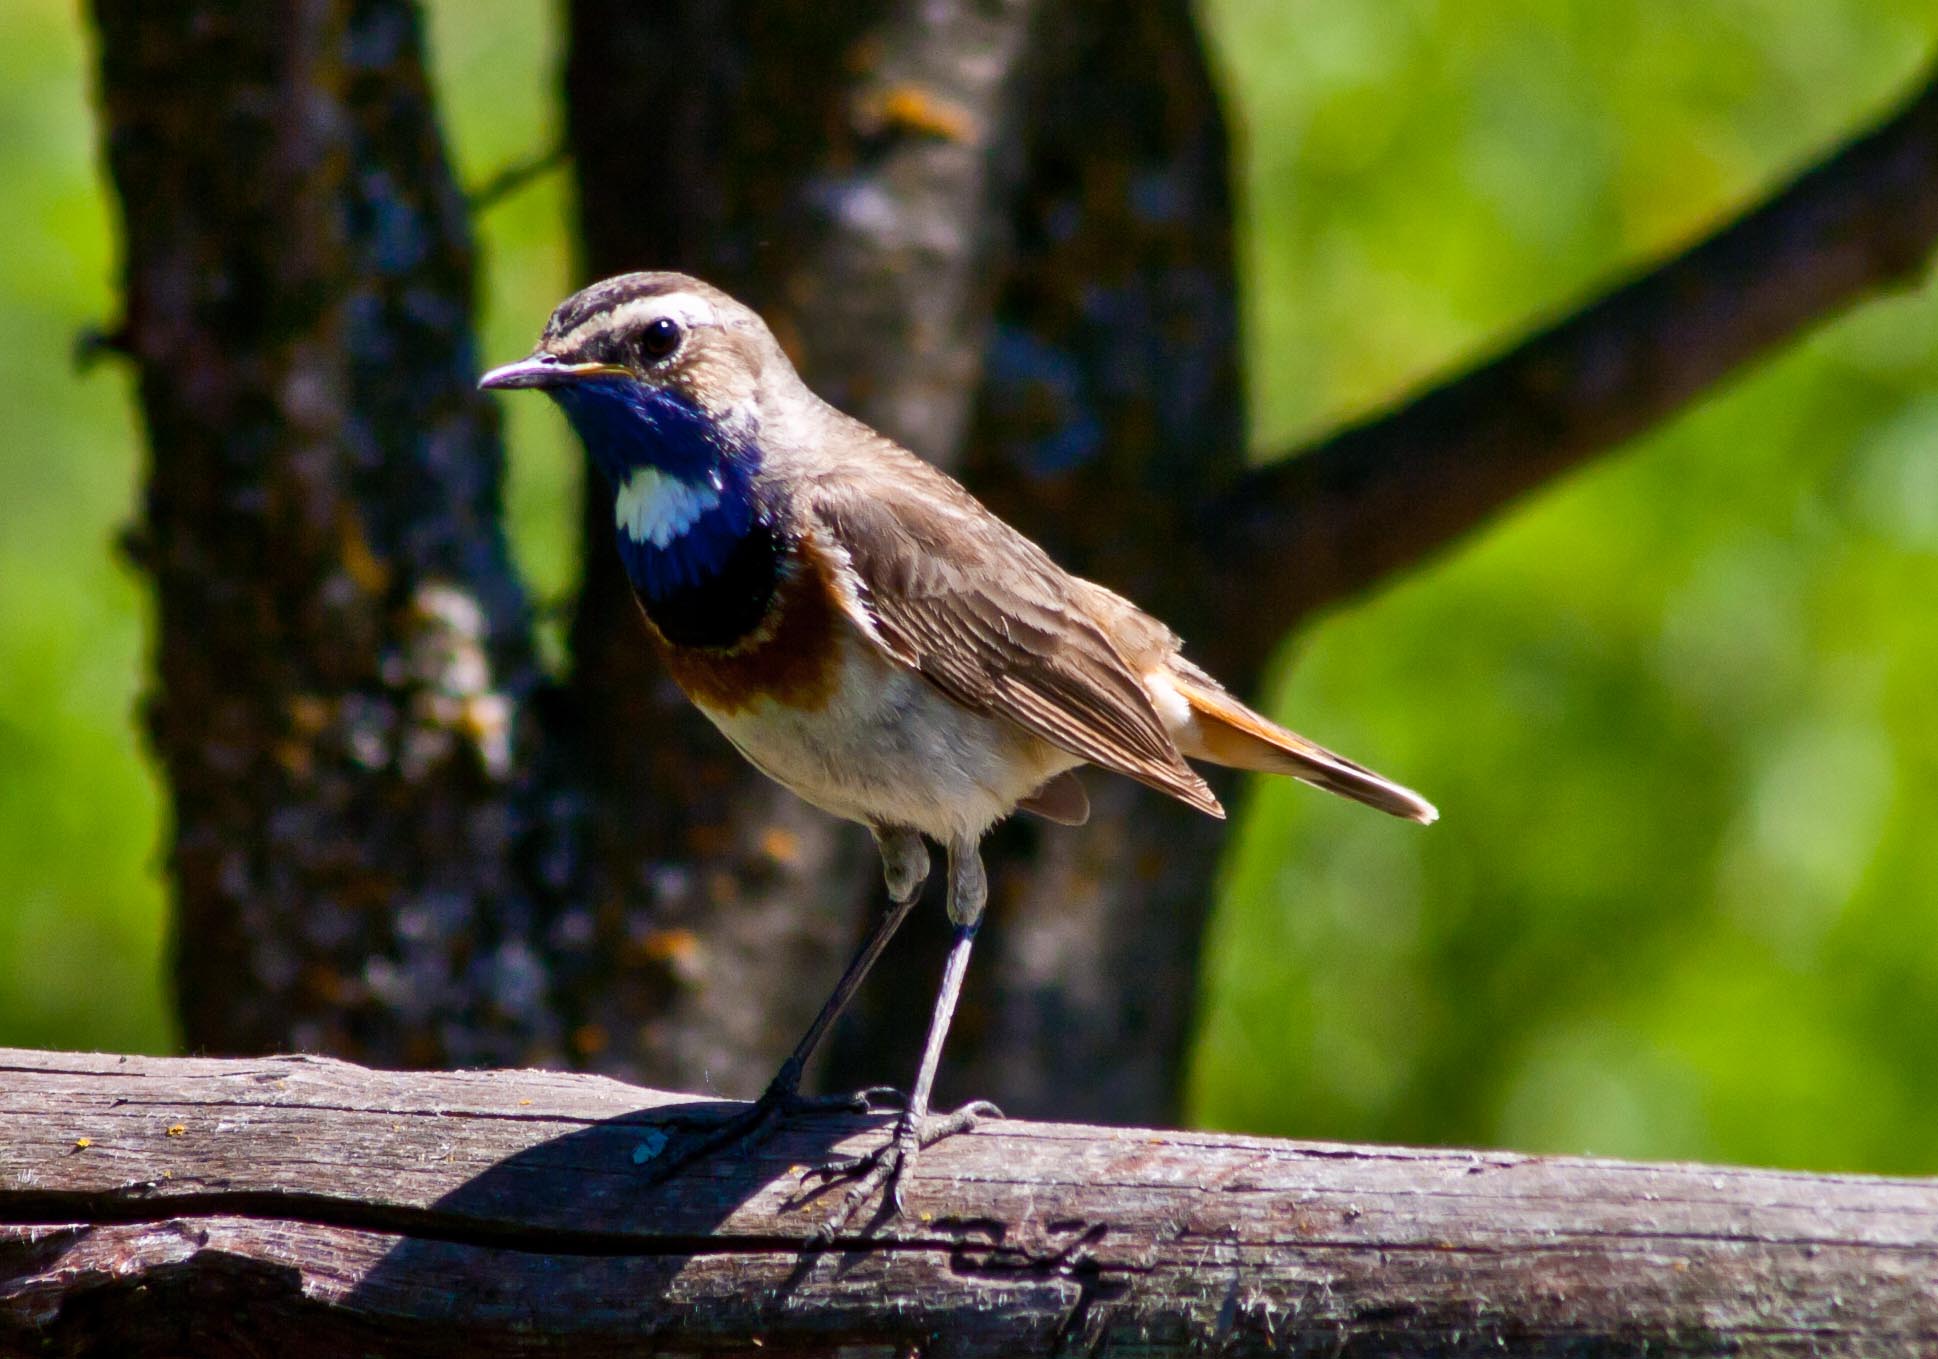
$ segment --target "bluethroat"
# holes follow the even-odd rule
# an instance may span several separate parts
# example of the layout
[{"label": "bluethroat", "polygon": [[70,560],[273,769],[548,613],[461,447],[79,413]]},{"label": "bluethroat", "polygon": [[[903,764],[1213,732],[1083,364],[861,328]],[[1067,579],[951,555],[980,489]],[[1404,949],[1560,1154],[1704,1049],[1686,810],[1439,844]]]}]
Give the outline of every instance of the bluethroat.
[{"label": "bluethroat", "polygon": [[829,1177],[854,1177],[840,1217],[885,1185],[884,1213],[900,1208],[902,1176],[920,1149],[994,1111],[982,1104],[932,1117],[930,1091],[988,891],[978,843],[991,826],[1019,809],[1070,825],[1085,821],[1089,802],[1075,771],[1086,763],[1129,776],[1214,817],[1224,811],[1188,760],[1287,775],[1422,824],[1437,815],[1423,798],[1257,714],[1181,654],[1177,634],[1118,594],[1068,573],[939,470],[814,395],[753,310],[681,273],[633,273],[591,285],[557,307],[531,356],[485,374],[482,388],[543,390],[559,404],[610,491],[619,553],[662,661],[685,693],[751,763],[813,805],[869,828],[881,853],[891,903],[767,1092],[746,1116],[698,1150],[747,1139],[812,1102],[798,1094],[803,1067],[913,904],[930,872],[925,837],[945,850],[952,942],[917,1076],[889,1140],[873,1154],[822,1168]]}]

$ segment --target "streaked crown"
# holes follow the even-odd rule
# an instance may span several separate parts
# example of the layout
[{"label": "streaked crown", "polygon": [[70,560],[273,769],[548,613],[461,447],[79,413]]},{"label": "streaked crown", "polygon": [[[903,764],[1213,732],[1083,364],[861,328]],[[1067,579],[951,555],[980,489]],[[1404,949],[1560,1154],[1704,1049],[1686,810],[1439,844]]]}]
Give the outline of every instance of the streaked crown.
[{"label": "streaked crown", "polygon": [[758,396],[765,381],[791,386],[799,381],[766,325],[755,312],[714,287],[690,276],[671,272],[643,272],[617,276],[589,286],[563,301],[548,320],[535,351],[526,359],[486,373],[480,385],[489,388],[544,388],[552,391],[599,379],[628,378],[644,387],[677,390],[699,406],[723,415]]}]

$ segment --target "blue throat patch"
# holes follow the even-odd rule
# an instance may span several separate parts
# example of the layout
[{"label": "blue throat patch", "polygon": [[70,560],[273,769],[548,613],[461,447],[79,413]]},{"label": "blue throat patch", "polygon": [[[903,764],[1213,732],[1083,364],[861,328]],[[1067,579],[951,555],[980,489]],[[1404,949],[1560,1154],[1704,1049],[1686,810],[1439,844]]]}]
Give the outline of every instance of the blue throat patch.
[{"label": "blue throat patch", "polygon": [[759,523],[750,481],[760,461],[757,447],[730,439],[715,419],[683,395],[621,379],[589,381],[550,389],[614,494],[618,548],[630,580],[649,605],[703,589],[729,567]]}]

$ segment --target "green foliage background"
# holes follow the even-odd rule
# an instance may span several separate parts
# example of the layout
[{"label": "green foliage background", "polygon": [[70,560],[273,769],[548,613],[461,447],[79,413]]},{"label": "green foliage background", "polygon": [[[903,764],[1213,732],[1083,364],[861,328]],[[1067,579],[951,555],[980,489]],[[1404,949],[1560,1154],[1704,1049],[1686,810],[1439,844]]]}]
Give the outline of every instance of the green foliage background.
[{"label": "green foliage background", "polygon": [[[1191,1086],[1197,1120],[1257,1131],[1911,1172],[1938,1170],[1938,703],[1938,289],[1927,287],[1842,320],[1639,445],[1548,492],[1451,557],[1304,634],[1271,700],[1284,717],[1434,795],[1446,820],[1420,833],[1282,783],[1254,788],[1241,814],[1207,966],[1208,1003]],[[1205,17],[1240,127],[1249,370],[1261,457],[1484,353],[1609,276],[1689,238],[1888,103],[1938,44],[1938,13],[1921,0],[1210,0]],[[141,447],[126,374],[114,363],[73,371],[75,334],[112,318],[113,247],[95,159],[86,38],[70,4],[23,0],[0,16],[0,372],[0,848],[0,1043],[163,1051],[173,1043],[162,979],[165,918],[157,867],[164,809],[134,725],[145,656],[146,598],[112,544],[137,507]],[[556,139],[552,12],[530,0],[434,0],[432,37],[457,159],[470,184]],[[486,358],[516,355],[571,279],[564,179],[554,174],[487,213]],[[516,542],[542,599],[569,592],[575,465],[541,403],[507,403]]]}]

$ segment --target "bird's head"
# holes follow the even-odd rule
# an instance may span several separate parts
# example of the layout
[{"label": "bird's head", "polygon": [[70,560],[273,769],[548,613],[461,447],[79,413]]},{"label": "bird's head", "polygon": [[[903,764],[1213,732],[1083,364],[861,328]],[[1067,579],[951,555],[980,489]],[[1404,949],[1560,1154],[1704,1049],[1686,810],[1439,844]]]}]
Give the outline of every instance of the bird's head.
[{"label": "bird's head", "polygon": [[618,489],[642,466],[668,476],[700,481],[718,471],[721,460],[756,456],[762,398],[772,389],[788,390],[799,381],[764,322],[752,310],[705,283],[680,273],[627,273],[574,293],[555,310],[531,356],[485,373],[479,385],[487,389],[541,389],[558,402],[584,442],[594,463]]},{"label": "bird's head", "polygon": [[805,389],[767,327],[753,311],[699,280],[677,273],[635,273],[604,280],[570,297],[555,310],[531,356],[488,372],[479,382],[484,389],[542,389],[560,405],[611,490],[621,556],[636,586],[654,599],[684,590],[742,560],[768,531],[768,513],[754,487],[763,462],[762,423],[769,405],[797,398]]}]

